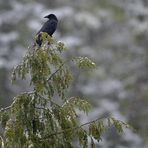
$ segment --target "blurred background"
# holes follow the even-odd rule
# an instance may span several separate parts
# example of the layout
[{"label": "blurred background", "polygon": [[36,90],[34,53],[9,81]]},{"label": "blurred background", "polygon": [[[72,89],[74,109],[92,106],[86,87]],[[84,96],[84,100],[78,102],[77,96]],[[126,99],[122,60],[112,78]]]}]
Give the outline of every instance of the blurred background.
[{"label": "blurred background", "polygon": [[42,24],[47,20],[42,17],[50,13],[56,14],[59,20],[58,28],[54,36],[58,40],[64,42],[69,51],[67,56],[77,55],[82,56],[87,56],[91,59],[96,62],[97,66],[96,70],[86,74],[74,70],[75,80],[71,89],[71,95],[80,96],[85,96],[92,103],[93,107],[88,117],[81,116],[82,123],[99,117],[105,114],[111,114],[111,116],[129,123],[136,129],[136,132],[127,129],[122,135],[117,134],[114,129],[110,129],[107,133],[103,135],[101,142],[96,146],[102,148],[148,148],[148,1],[146,0],[70,0],[29,0],[0,0],[0,108],[10,105],[14,96],[19,92],[26,90],[26,85],[24,81],[18,81],[13,87],[10,81],[10,75],[13,67],[19,63],[27,50],[28,46],[32,45],[35,34],[41,28]]}]

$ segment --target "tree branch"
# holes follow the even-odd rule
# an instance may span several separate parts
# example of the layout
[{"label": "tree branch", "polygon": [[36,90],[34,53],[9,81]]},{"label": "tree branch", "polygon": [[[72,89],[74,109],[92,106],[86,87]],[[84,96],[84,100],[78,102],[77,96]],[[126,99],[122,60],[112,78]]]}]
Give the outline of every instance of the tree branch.
[{"label": "tree branch", "polygon": [[77,127],[70,128],[63,130],[62,130],[58,132],[53,133],[47,136],[40,140],[43,141],[41,140],[49,138],[55,135],[61,134],[68,131],[74,131],[79,129],[83,127],[84,126],[88,125],[94,122],[98,122],[96,121],[101,120],[108,118],[109,116],[110,115],[106,116],[100,117],[96,119],[86,123],[79,125],[81,126],[75,126]]},{"label": "tree branch", "polygon": [[10,109],[12,107],[10,106],[3,108],[0,109],[0,112],[3,112]]},{"label": "tree branch", "polygon": [[[12,104],[12,105],[8,106],[9,107],[2,108],[1,107],[0,112],[3,112],[10,109],[12,106],[15,101],[15,99]],[[29,92],[25,92],[21,94],[33,94],[34,92],[35,91],[31,91]]]}]

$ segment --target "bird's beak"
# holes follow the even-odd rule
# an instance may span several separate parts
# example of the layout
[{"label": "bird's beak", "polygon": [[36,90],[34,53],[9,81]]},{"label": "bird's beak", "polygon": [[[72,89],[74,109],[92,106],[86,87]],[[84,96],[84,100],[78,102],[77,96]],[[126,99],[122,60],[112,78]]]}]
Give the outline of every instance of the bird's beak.
[{"label": "bird's beak", "polygon": [[44,18],[48,18],[48,15],[44,17]]}]

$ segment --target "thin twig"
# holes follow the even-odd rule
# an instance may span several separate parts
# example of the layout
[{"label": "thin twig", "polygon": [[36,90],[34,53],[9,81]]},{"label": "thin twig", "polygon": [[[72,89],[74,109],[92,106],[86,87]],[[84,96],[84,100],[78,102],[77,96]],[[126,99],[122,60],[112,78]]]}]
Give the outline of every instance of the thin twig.
[{"label": "thin twig", "polygon": [[35,106],[36,109],[45,110],[49,110],[47,108],[41,107],[37,107]]},{"label": "thin twig", "polygon": [[63,62],[55,72],[51,74],[51,75],[47,80],[47,81],[51,80],[51,79],[61,68],[62,67],[63,67],[66,62]]}]

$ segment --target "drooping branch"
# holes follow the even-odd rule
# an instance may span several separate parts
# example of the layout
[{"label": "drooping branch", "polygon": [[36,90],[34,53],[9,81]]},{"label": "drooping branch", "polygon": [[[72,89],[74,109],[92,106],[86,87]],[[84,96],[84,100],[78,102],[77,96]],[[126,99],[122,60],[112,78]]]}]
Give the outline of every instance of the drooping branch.
[{"label": "drooping branch", "polygon": [[110,117],[110,115],[106,116],[100,117],[96,119],[85,123],[80,125],[81,126],[77,126],[72,128],[65,129],[58,132],[55,132],[51,134],[46,136],[47,137],[42,138],[41,141],[44,139],[44,140],[49,138],[55,135],[57,135],[61,134],[65,132],[78,130],[79,129],[85,126],[98,121],[101,120],[106,119]]}]

